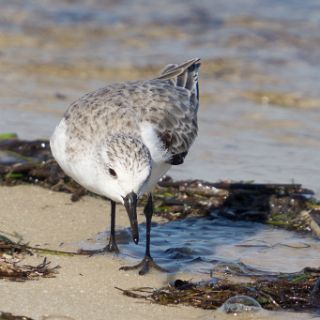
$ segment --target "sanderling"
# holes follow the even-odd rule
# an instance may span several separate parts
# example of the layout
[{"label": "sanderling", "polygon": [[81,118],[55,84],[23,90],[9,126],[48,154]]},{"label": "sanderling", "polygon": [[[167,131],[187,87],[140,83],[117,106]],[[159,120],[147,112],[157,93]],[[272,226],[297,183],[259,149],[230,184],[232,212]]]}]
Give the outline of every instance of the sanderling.
[{"label": "sanderling", "polygon": [[139,239],[136,206],[137,201],[142,194],[148,193],[147,204],[144,209],[146,220],[146,249],[144,259],[136,266],[121,268],[126,270],[141,267],[140,274],[144,274],[152,267],[162,270],[153,260],[150,253],[150,234],[153,205],[152,191],[157,182],[169,169],[173,165],[178,165],[182,164],[197,134],[197,113],[199,101],[198,72],[200,65],[200,59],[196,58],[179,65],[167,65],[160,76],[151,80],[115,83],[87,94],[70,105],[54,132],[50,141],[52,153],[63,170],[82,186],[91,191],[107,198],[111,201],[111,230],[109,243],[103,251],[118,252],[115,236],[115,222],[116,202],[124,205],[129,217],[133,241],[138,244]]}]

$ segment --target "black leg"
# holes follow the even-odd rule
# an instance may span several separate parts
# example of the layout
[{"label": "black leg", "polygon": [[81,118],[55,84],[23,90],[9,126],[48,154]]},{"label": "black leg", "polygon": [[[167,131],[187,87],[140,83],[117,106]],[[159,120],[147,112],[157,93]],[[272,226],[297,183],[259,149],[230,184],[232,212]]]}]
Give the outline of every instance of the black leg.
[{"label": "black leg", "polygon": [[146,247],[145,256],[147,257],[151,257],[150,252],[150,246],[151,228],[151,222],[154,209],[153,204],[153,197],[151,193],[148,196],[147,204],[146,205],[144,209],[144,213],[146,218]]},{"label": "black leg", "polygon": [[120,268],[120,270],[129,270],[136,269],[141,267],[139,274],[142,275],[146,274],[150,269],[150,268],[154,268],[157,270],[164,272],[169,272],[156,264],[151,256],[150,251],[150,244],[151,226],[151,222],[154,208],[153,207],[153,198],[151,192],[148,197],[147,203],[144,209],[144,213],[146,218],[146,246],[145,255],[143,259],[139,264],[132,266],[125,266]]},{"label": "black leg", "polygon": [[118,247],[116,243],[115,232],[115,218],[116,208],[116,204],[115,202],[111,200],[111,227],[109,243],[106,248],[106,251],[111,252],[119,253],[119,251]]},{"label": "black leg", "polygon": [[118,247],[116,243],[115,230],[115,218],[116,208],[116,204],[115,202],[111,200],[111,222],[110,233],[109,244],[105,247],[101,249],[97,250],[80,250],[80,253],[89,254],[93,255],[94,254],[108,252],[120,253]]}]

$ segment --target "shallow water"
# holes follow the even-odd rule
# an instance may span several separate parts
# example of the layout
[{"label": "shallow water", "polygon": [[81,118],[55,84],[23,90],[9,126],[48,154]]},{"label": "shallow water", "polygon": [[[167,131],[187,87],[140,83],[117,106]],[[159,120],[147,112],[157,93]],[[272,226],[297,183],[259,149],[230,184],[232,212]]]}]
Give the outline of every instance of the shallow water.
[{"label": "shallow water", "polygon": [[[271,227],[264,224],[206,217],[207,218],[189,218],[164,224],[154,224],[152,228],[151,251],[156,261],[163,267],[172,272],[187,272],[209,274],[212,269],[217,268],[221,271],[223,264],[233,264],[242,263],[261,270],[271,272],[298,272],[306,266],[315,267],[320,266],[320,241],[308,236]],[[139,245],[135,245],[131,240],[130,231],[126,229],[118,232],[120,254],[131,263],[140,261],[144,255],[145,243],[145,224],[139,224],[140,240]],[[102,248],[106,245],[108,238],[108,232],[99,233],[96,239],[81,242],[80,246],[87,250],[94,250]]]},{"label": "shallow water", "polygon": [[[22,138],[49,137],[68,104],[84,93],[112,81],[129,80],[154,76],[163,65],[169,62],[178,62],[197,55],[203,59],[200,84],[202,97],[199,118],[200,132],[184,166],[173,168],[171,174],[178,178],[194,177],[209,180],[227,179],[302,183],[320,193],[318,164],[320,160],[319,136],[320,104],[319,88],[320,78],[320,37],[318,32],[320,24],[320,4],[317,0],[297,1],[216,0],[161,2],[136,1],[62,0],[53,3],[49,1],[17,1],[1,2],[0,23],[0,68],[2,84],[0,90],[0,132],[15,131]],[[152,66],[153,70],[139,69]]]}]

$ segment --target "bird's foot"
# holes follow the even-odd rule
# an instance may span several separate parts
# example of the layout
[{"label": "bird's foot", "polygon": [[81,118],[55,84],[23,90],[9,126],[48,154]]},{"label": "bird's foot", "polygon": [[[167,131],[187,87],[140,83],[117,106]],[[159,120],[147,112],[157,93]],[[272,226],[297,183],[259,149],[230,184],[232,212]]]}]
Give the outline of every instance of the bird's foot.
[{"label": "bird's foot", "polygon": [[110,240],[109,244],[103,248],[102,249],[92,250],[88,250],[80,249],[78,252],[81,254],[86,254],[91,256],[96,254],[113,253],[117,254],[120,252],[117,245],[115,241]]},{"label": "bird's foot", "polygon": [[131,266],[126,266],[120,267],[120,270],[124,270],[124,271],[137,269],[141,268],[139,272],[139,275],[143,275],[149,272],[151,268],[153,268],[159,271],[168,273],[169,271],[161,267],[156,264],[151,256],[145,256],[143,260],[139,263],[137,265]]},{"label": "bird's foot", "polygon": [[118,254],[120,252],[118,247],[115,241],[115,240],[110,239],[109,243],[104,249],[106,250],[104,251],[111,252]]}]

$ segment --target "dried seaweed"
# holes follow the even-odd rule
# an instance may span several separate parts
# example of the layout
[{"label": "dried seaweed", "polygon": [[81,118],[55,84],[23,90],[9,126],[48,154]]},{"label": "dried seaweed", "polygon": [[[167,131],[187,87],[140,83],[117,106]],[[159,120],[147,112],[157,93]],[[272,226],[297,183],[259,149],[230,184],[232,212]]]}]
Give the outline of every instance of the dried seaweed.
[{"label": "dried seaweed", "polygon": [[302,272],[291,274],[280,274],[271,278],[268,277],[259,279],[254,282],[234,283],[223,279],[214,283],[210,282],[199,284],[181,280],[177,280],[172,284],[159,289],[147,288],[136,288],[128,290],[117,288],[122,291],[124,295],[134,298],[139,298],[163,305],[180,304],[207,309],[216,309],[223,305],[228,299],[236,295],[243,295],[248,296],[254,299],[264,308],[270,310],[314,311],[320,306],[320,269],[305,268]]},{"label": "dried seaweed", "polygon": [[34,266],[30,265],[21,265],[21,262],[26,255],[33,255],[32,248],[25,244],[16,243],[8,238],[1,236],[0,243],[0,279],[5,279],[13,281],[23,281],[41,278],[55,277],[55,276],[59,267],[60,266],[50,267],[50,262],[48,262],[46,257],[40,264]]},{"label": "dried seaweed", "polygon": [[46,258],[39,264],[35,266],[27,265],[19,265],[14,261],[10,259],[6,259],[0,258],[0,279],[5,279],[13,281],[19,281],[19,282],[28,280],[32,280],[40,278],[50,278],[54,277],[57,273],[58,266],[53,267],[49,267],[50,263]]},{"label": "dried seaweed", "polygon": [[0,235],[0,258],[3,253],[11,255],[16,254],[14,253],[27,254],[32,255],[32,253],[28,246],[25,244],[21,244],[14,242],[13,241],[9,239],[4,237],[5,236]]},{"label": "dried seaweed", "polygon": [[23,316],[12,315],[14,314],[8,312],[4,312],[0,311],[0,320],[35,320],[29,317]]},{"label": "dried seaweed", "polygon": [[[169,177],[165,177],[159,184],[155,191],[155,213],[170,220],[181,219],[191,215],[211,215],[222,216],[232,219],[237,219],[264,222],[275,226],[293,230],[300,230],[313,233],[320,238],[320,203],[312,198],[313,192],[304,188],[298,184],[259,184],[251,182],[222,182],[212,183],[199,180],[174,181]],[[50,151],[48,140],[25,141],[14,138],[0,140],[0,166],[0,185],[15,185],[23,183],[33,183],[57,191],[72,193],[71,200],[76,201],[88,192],[64,173],[53,158]],[[142,197],[140,205],[144,205],[146,199]]]}]

